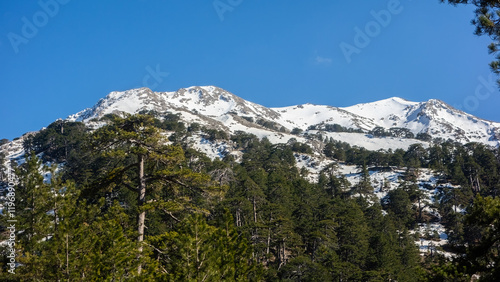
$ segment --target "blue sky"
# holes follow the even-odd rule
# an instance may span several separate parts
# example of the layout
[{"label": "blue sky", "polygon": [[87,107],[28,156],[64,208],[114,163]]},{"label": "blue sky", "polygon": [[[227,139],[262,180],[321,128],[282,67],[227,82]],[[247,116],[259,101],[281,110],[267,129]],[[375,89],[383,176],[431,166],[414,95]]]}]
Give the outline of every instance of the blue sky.
[{"label": "blue sky", "polygon": [[397,96],[414,101],[424,101],[434,97],[485,119],[500,121],[500,96],[496,87],[490,84],[493,79],[487,64],[494,58],[486,52],[489,38],[475,36],[470,21],[473,16],[473,7],[442,5],[438,0],[424,1],[399,0],[369,1],[212,0],[204,1],[169,0],[140,0],[118,1],[41,0],[37,1],[0,1],[0,91],[1,95],[0,138],[12,139],[28,131],[38,130],[56,120],[92,106],[109,92],[147,86],[156,91],[171,91],[195,85],[213,85],[221,87],[245,99],[270,107],[308,103],[345,106]]}]

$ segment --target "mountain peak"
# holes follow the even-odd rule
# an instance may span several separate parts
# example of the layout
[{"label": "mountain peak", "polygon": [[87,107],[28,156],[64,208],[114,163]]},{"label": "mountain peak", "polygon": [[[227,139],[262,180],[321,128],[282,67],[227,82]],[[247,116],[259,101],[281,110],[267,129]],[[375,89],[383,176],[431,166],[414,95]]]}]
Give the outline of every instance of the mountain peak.
[{"label": "mountain peak", "polygon": [[182,88],[172,92],[154,92],[148,88],[138,88],[120,92],[116,91],[109,93],[106,97],[102,99],[94,106],[69,117],[68,120],[81,121],[87,121],[96,118],[100,118],[107,114],[124,112],[129,113],[136,113],[142,110],[153,110],[159,113],[168,112],[185,112],[191,114],[193,113],[211,117],[220,117],[232,113],[244,116],[258,116],[263,114],[269,116],[278,116],[275,112],[269,109],[245,100],[221,88],[214,86],[190,86],[192,87]]},{"label": "mountain peak", "polygon": [[362,116],[368,116],[373,118],[376,120],[380,120],[385,118],[388,116],[398,112],[404,112],[410,107],[418,104],[417,102],[413,102],[397,97],[389,98],[373,102],[359,104],[348,107],[344,107],[343,109],[352,113]]},{"label": "mountain peak", "polygon": [[[414,105],[418,103],[419,102],[415,102],[399,97],[395,96],[393,97],[392,97],[373,102],[371,103],[396,103],[404,105]],[[370,104],[369,102],[368,104]]]},{"label": "mountain peak", "polygon": [[385,100],[391,100],[397,102],[403,103],[412,102],[408,100],[400,97],[394,96],[395,97],[391,97]]},{"label": "mountain peak", "polygon": [[431,99],[425,102],[413,102],[396,96],[377,101],[340,108],[308,103],[300,105],[280,108],[268,108],[245,100],[220,87],[210,86],[193,86],[179,89],[173,92],[155,92],[148,88],[141,88],[111,92],[94,106],[69,117],[68,120],[81,121],[86,122],[107,114],[128,113],[136,113],[143,110],[152,110],[159,113],[178,113],[186,123],[196,122],[234,132],[240,130],[252,132],[261,137],[275,134],[265,130],[280,130],[279,135],[295,128],[306,130],[313,128],[323,129],[334,124],[347,128],[367,132],[379,126],[387,130],[394,128],[406,128],[414,134],[425,133],[445,140],[450,139],[464,143],[474,141],[497,146],[500,138],[500,123],[489,122],[457,110],[438,99]]},{"label": "mountain peak", "polygon": [[186,88],[182,88],[180,89],[185,89],[189,91],[196,90],[201,90],[209,92],[220,91],[225,91],[225,90],[219,87],[211,85],[207,85],[209,86],[191,86]]}]

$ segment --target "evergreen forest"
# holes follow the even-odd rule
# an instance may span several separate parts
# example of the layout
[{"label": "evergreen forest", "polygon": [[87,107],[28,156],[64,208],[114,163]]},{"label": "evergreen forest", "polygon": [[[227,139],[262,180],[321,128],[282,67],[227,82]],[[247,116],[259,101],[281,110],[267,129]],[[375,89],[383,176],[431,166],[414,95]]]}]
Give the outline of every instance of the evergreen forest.
[{"label": "evergreen forest", "polygon": [[[104,117],[105,125],[91,131],[83,123],[58,120],[42,130],[24,139],[24,160],[13,160],[10,165],[15,173],[15,186],[11,190],[6,179],[6,168],[2,168],[3,197],[15,197],[16,239],[15,245],[16,261],[15,275],[9,272],[8,248],[4,245],[0,259],[0,280],[7,281],[466,281],[478,278],[482,281],[497,281],[500,276],[500,150],[476,143],[460,144],[442,140],[426,148],[416,143],[405,150],[372,151],[316,136],[324,145],[322,153],[334,163],[322,171],[315,182],[308,181],[308,170],[296,168],[295,153],[309,154],[313,151],[308,145],[297,142],[275,144],[245,132],[229,133],[195,124],[185,125],[176,115],[143,113],[123,116],[109,115]],[[440,180],[461,187],[443,190],[437,207],[450,237],[446,251],[456,254],[450,258],[436,253],[420,254],[413,231],[417,224],[430,221],[419,208],[421,196],[415,177],[421,169],[431,169],[440,175]],[[374,201],[370,170],[401,168],[405,170],[398,188],[390,191],[384,201]],[[203,135],[206,140],[230,142],[242,155],[227,154],[214,161],[190,146],[188,140],[194,133]],[[337,172],[339,164],[357,165],[362,173],[362,180],[355,186]],[[9,237],[9,214],[5,206],[0,218],[3,241]],[[455,212],[457,206],[467,207],[465,213]]]}]

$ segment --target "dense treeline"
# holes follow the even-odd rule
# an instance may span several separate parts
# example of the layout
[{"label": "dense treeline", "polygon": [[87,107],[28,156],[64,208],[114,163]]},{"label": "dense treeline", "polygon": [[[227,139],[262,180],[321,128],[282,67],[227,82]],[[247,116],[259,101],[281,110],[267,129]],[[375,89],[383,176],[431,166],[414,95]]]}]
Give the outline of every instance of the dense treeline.
[{"label": "dense treeline", "polygon": [[280,279],[285,280],[310,281],[392,279],[411,280],[418,275],[418,254],[413,241],[407,233],[398,234],[396,226],[392,217],[383,217],[380,205],[369,206],[362,198],[346,197],[344,193],[330,193],[332,179],[323,174],[318,184],[311,184],[303,179],[296,167],[292,149],[288,146],[280,145],[273,145],[266,140],[259,141],[256,137],[241,133],[234,138],[246,146],[241,164],[233,164],[234,179],[221,205],[230,207],[237,227],[248,235],[253,251],[252,257],[267,270],[265,274],[266,280]]},{"label": "dense treeline", "polygon": [[[408,150],[370,151],[330,140],[324,144],[323,154],[335,162],[323,170],[316,184],[305,180],[306,171],[296,169],[294,154],[312,154],[312,148],[296,141],[278,145],[244,132],[228,136],[225,132],[202,127],[196,123],[186,127],[175,114],[167,114],[158,119],[147,113],[125,117],[105,116],[107,125],[91,132],[79,122],[57,121],[25,141],[26,161],[17,167],[16,206],[19,231],[16,244],[18,265],[15,277],[8,273],[6,249],[2,255],[2,280],[112,280],[116,279],[182,281],[352,281],[372,281],[393,280],[404,281],[443,280],[456,281],[480,272],[485,277],[494,277],[497,261],[499,202],[496,198],[499,186],[500,152],[479,144],[458,145],[447,142],[425,148],[419,144],[412,145]],[[460,260],[450,262],[437,256],[421,259],[410,231],[416,224],[435,220],[423,214],[416,176],[420,168],[431,168],[441,173],[443,182],[450,182],[462,188],[442,188],[439,208],[443,221],[450,230],[450,250],[464,254]],[[407,167],[400,189],[391,190],[381,204],[373,201],[369,168]],[[233,155],[214,161],[187,146],[188,137],[197,132],[209,140],[227,140],[243,153],[238,163]],[[353,185],[337,172],[336,162],[359,165],[362,171],[360,183]],[[457,211],[457,207],[470,207],[467,216]],[[61,164],[40,169],[43,161]],[[6,217],[2,217],[2,227],[7,227]]]}]

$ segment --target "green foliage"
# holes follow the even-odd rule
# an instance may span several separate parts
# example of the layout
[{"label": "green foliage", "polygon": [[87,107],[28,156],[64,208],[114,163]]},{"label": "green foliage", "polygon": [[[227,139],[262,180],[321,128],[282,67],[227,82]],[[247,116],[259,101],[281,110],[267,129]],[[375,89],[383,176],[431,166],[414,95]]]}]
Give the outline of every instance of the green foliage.
[{"label": "green foliage", "polygon": [[464,248],[456,248],[456,251],[462,254],[451,262],[443,262],[433,266],[429,281],[470,281],[472,276],[480,277],[479,281],[496,281],[500,277],[499,256],[498,254],[500,238],[499,226],[500,214],[500,199],[498,198],[477,196],[474,200],[472,205],[467,209],[467,213],[463,222],[463,237],[454,239],[454,244],[461,243]]},{"label": "green foliage", "polygon": [[430,141],[432,140],[432,136],[427,133],[426,133],[420,132],[422,133],[418,133],[415,138],[419,140],[426,141]]},{"label": "green foliage", "polygon": [[369,134],[371,134],[376,137],[383,137],[388,136],[388,135],[383,127],[380,127],[378,126],[369,131]]},{"label": "green foliage", "polygon": [[248,246],[248,242],[245,237],[240,236],[234,227],[231,215],[226,212],[223,216],[220,228],[209,225],[203,216],[198,214],[189,216],[180,223],[174,230],[158,236],[154,236],[149,239],[155,247],[157,257],[162,265],[165,278],[170,281],[240,281],[257,280],[260,276],[257,266],[251,261],[251,251]]},{"label": "green foliage", "polygon": [[85,137],[87,130],[84,124],[80,122],[71,122],[60,120],[58,120],[34,135],[28,136],[24,141],[23,145],[25,152],[29,152],[33,151],[37,154],[43,152],[43,161],[48,161],[61,163],[67,161],[72,157],[72,153],[79,150],[83,142],[85,142]]},{"label": "green foliage", "polygon": [[414,167],[416,168],[424,166],[428,157],[427,151],[422,145],[417,143],[418,144],[413,144],[409,147],[404,156],[404,158],[405,162],[408,167]]},{"label": "green foliage", "polygon": [[336,252],[340,260],[334,272],[341,280],[349,280],[362,279],[364,269],[366,269],[366,259],[369,248],[368,234],[369,230],[360,206],[354,200],[342,201],[337,200],[334,206],[334,213],[338,226],[336,231],[338,240],[338,245]]},{"label": "green foliage", "polygon": [[228,134],[224,131],[220,130],[203,128],[202,131],[205,133],[204,138],[213,142],[219,140],[228,140],[229,138]]},{"label": "green foliage", "polygon": [[319,124],[315,125],[308,126],[308,130],[320,130],[328,132],[341,132],[358,133],[362,133],[364,132],[360,129],[349,128],[342,126],[338,124]]},{"label": "green foliage", "polygon": [[341,161],[345,161],[346,159],[346,149],[350,149],[350,147],[347,143],[343,143],[337,142],[338,143],[330,142],[325,145],[323,152],[325,155],[327,157]]},{"label": "green foliage", "polygon": [[386,137],[407,138],[412,138],[416,137],[414,135],[409,129],[396,127],[390,129],[386,131],[383,127],[376,127],[371,130],[371,131],[367,132],[375,137]]},{"label": "green foliage", "polygon": [[[139,262],[136,244],[122,224],[124,216],[123,209],[115,204],[107,210],[103,210],[104,198],[97,205],[87,204],[79,199],[79,193],[73,182],[63,182],[60,177],[51,169],[51,183],[45,183],[39,169],[48,170],[35,155],[31,155],[27,160],[16,172],[20,182],[16,187],[16,200],[17,218],[16,228],[24,231],[18,233],[15,247],[18,251],[17,261],[21,264],[16,270],[16,277],[24,281],[39,280],[46,281],[69,280],[111,280],[137,277],[137,264],[154,265],[146,256]],[[155,273],[145,271],[142,277],[146,278]]]},{"label": "green foliage", "polygon": [[369,173],[368,169],[366,165],[363,165],[362,168],[361,177],[360,181],[354,188],[353,192],[362,196],[366,196],[372,194],[373,192],[373,188],[371,182]]},{"label": "green foliage", "polygon": [[415,137],[413,133],[408,129],[406,128],[402,128],[396,127],[394,128],[390,128],[388,133],[390,137],[407,138],[413,138]]},{"label": "green foliage", "polygon": [[398,228],[411,227],[414,222],[414,213],[411,207],[412,203],[408,194],[404,189],[396,189],[390,191],[387,197],[386,208]]},{"label": "green foliage", "polygon": [[[178,115],[148,113],[121,117],[114,115],[105,116],[106,125],[90,133],[76,124],[56,123],[26,143],[28,148],[45,148],[50,151],[47,158],[64,160],[63,175],[57,175],[52,167],[51,181],[45,181],[39,170],[49,171],[33,153],[18,169],[19,180],[17,204],[23,232],[19,234],[20,277],[25,280],[83,280],[103,280],[234,281],[353,281],[419,281],[424,279],[422,266],[427,267],[429,280],[462,279],[476,273],[497,273],[490,265],[497,265],[497,200],[481,197],[498,195],[499,187],[499,152],[475,143],[464,146],[448,143],[434,144],[427,149],[417,143],[406,150],[371,151],[331,140],[325,144],[324,153],[328,158],[362,167],[361,181],[353,186],[344,175],[339,174],[338,163],[334,162],[322,170],[315,184],[304,179],[305,172],[296,168],[294,153],[312,154],[312,148],[295,140],[277,146],[244,131],[229,136],[236,149],[242,152],[241,162],[237,163],[230,157],[214,161],[186,145],[187,137],[197,131],[213,141],[229,138],[225,132],[207,129],[193,123],[186,129]],[[417,176],[421,167],[432,167],[443,174],[443,181],[462,186],[437,189],[440,214],[449,231],[450,247],[465,255],[466,260],[451,264],[433,258],[421,263],[417,247],[407,229],[425,220],[422,189],[417,186]],[[400,188],[389,191],[381,206],[371,194],[373,189],[368,172],[373,169],[391,171],[393,167],[408,167]],[[456,208],[468,205],[477,198],[466,219]],[[70,135],[78,140],[73,148],[63,141]],[[405,131],[390,129],[391,134],[406,135]],[[330,130],[342,130],[339,126],[324,126]],[[324,139],[321,133],[311,137]]]},{"label": "green foliage", "polygon": [[15,202],[16,218],[21,219],[16,225],[16,230],[25,230],[17,236],[18,242],[20,246],[16,246],[25,258],[24,263],[26,266],[24,269],[35,277],[40,277],[44,272],[43,264],[45,258],[38,255],[45,250],[45,244],[38,243],[47,240],[53,234],[55,227],[53,223],[55,219],[50,213],[55,204],[55,199],[51,190],[52,187],[44,182],[44,177],[39,172],[40,168],[47,170],[47,167],[43,167],[41,161],[32,153],[27,159],[24,164],[16,169],[16,173],[19,179],[19,183],[16,187],[15,192]]},{"label": "green foliage", "polygon": [[309,145],[302,143],[298,142],[294,142],[291,146],[291,150],[294,152],[309,154],[313,154],[313,150],[312,149]]},{"label": "green foliage", "polygon": [[296,135],[301,135],[303,132],[303,130],[299,128],[293,128],[291,132],[291,134]]},{"label": "green foliage", "polygon": [[255,122],[258,124],[264,127],[269,129],[278,131],[283,132],[287,132],[287,130],[283,127],[277,123],[275,122],[263,119],[259,119]]},{"label": "green foliage", "polygon": [[279,272],[280,280],[285,281],[328,281],[332,279],[328,274],[328,270],[321,264],[313,261],[308,257],[304,256],[300,256],[290,260]]},{"label": "green foliage", "polygon": [[188,132],[196,132],[200,130],[201,130],[201,125],[198,123],[195,122],[191,123],[188,127]]},{"label": "green foliage", "polygon": [[494,198],[477,196],[465,219],[465,230],[472,233],[476,236],[469,237],[466,253],[466,260],[464,263],[468,268],[470,274],[479,273],[483,281],[493,281],[500,276],[500,261],[498,251],[500,248],[500,198]]}]

